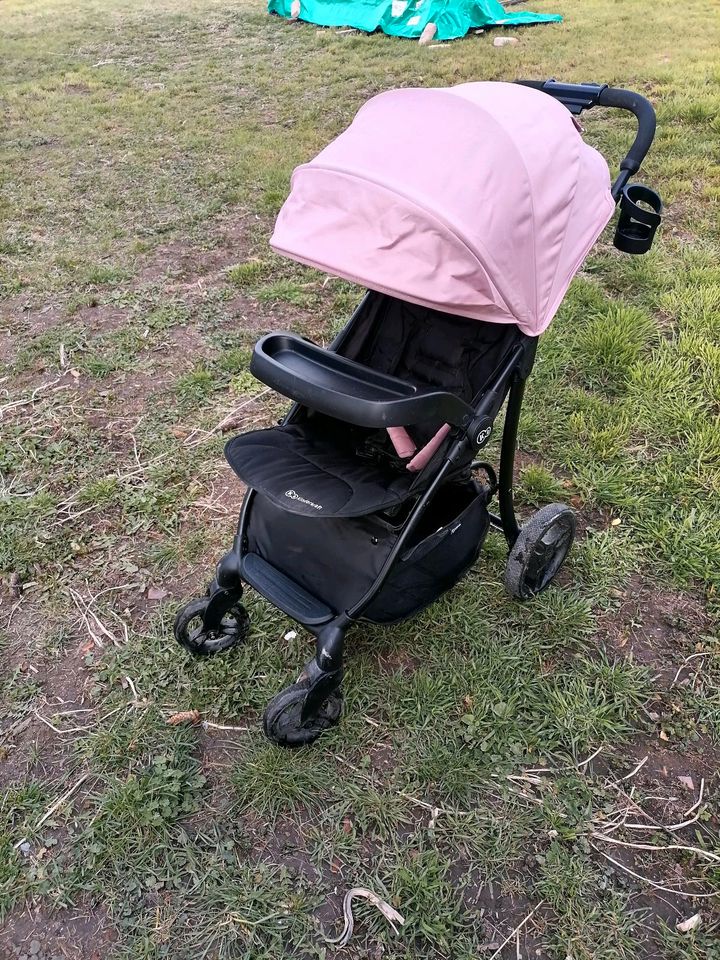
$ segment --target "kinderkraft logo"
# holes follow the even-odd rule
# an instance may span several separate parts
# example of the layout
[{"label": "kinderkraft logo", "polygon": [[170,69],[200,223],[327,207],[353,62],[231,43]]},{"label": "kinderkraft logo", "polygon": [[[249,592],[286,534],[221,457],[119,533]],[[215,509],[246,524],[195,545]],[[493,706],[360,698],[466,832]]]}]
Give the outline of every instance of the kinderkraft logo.
[{"label": "kinderkraft logo", "polygon": [[290,488],[290,490],[285,491],[285,496],[290,499],[295,500],[311,507],[317,510],[323,510],[322,506],[307,499],[301,496],[294,490]]}]

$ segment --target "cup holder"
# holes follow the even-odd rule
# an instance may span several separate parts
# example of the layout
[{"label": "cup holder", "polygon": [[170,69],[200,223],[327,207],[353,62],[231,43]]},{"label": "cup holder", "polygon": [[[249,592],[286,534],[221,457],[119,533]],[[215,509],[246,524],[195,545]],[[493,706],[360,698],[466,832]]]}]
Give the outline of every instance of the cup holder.
[{"label": "cup holder", "polygon": [[639,184],[630,184],[623,189],[620,201],[620,212],[613,244],[618,249],[629,254],[644,254],[650,249],[657,229],[661,221],[662,202],[658,194],[651,189]]}]

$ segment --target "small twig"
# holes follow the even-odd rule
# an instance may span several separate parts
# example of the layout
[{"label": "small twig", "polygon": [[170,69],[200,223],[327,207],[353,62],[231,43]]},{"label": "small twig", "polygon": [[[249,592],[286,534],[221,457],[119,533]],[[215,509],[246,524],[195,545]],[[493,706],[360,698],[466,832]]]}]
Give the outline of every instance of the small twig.
[{"label": "small twig", "polygon": [[[30,396],[23,399],[12,401],[0,407],[0,418],[1,420],[5,413],[12,409],[31,404],[35,402],[39,394],[55,386],[60,381],[61,377],[59,377],[47,384],[43,384],[34,389]],[[59,389],[70,389],[69,385],[58,388]]]},{"label": "small twig", "polygon": [[215,434],[222,431],[242,409],[272,392],[271,388],[266,388],[234,408],[220,421],[212,429],[203,431],[195,430],[186,438],[183,445],[187,447],[193,447],[201,444],[205,442]]},{"label": "small twig", "polygon": [[55,732],[59,734],[63,734],[77,732],[83,732],[92,729],[94,725],[79,727],[72,727],[64,729],[58,727],[41,715],[38,710],[34,710],[34,713],[38,720]]},{"label": "small twig", "polygon": [[[700,815],[699,810],[693,817],[674,824],[663,824],[645,811],[614,782],[611,786],[631,803],[634,809],[649,820],[650,824],[636,823],[624,823],[623,828],[633,830],[651,830],[655,829],[662,830],[671,834],[690,825],[698,820]],[[704,793],[704,777],[701,780],[698,800],[685,812],[685,818],[700,806]]]},{"label": "small twig", "polygon": [[75,605],[93,642],[97,647],[104,648],[104,644],[92,628],[87,613],[87,608],[84,602],[74,590],[70,587],[69,591]]},{"label": "small twig", "polygon": [[563,766],[552,768],[530,768],[523,772],[528,774],[547,773],[553,773],[566,770],[581,769],[585,767],[596,757],[601,753],[604,748],[602,745],[586,759],[577,763],[569,764]]},{"label": "small twig", "polygon": [[217,724],[203,719],[200,724],[204,729],[208,729],[208,728],[227,731],[247,732],[251,729],[248,727],[225,725]]},{"label": "small twig", "polygon": [[678,844],[661,845],[642,843],[636,843],[625,841],[598,832],[594,832],[590,835],[595,839],[634,849],[656,851],[680,850],[694,853],[713,861],[720,863],[720,855],[711,852],[698,847]]},{"label": "small twig", "polygon": [[[689,898],[708,898],[715,897],[720,895],[720,891],[716,891],[708,893],[696,893],[675,888],[665,886],[637,873],[591,844],[592,848],[603,857],[620,869],[637,879],[657,889],[680,897]],[[698,880],[692,882],[702,882]]]},{"label": "small twig", "polygon": [[686,667],[689,662],[697,658],[703,658],[711,655],[709,652],[702,652],[693,654],[685,658],[685,659],[678,669],[670,685],[671,689],[677,682],[681,673]]},{"label": "small twig", "polygon": [[51,526],[53,527],[60,526],[73,521],[97,508],[98,504],[94,503],[89,506],[73,514],[68,514],[55,521]]},{"label": "small twig", "polygon": [[[91,775],[90,773],[86,773],[61,797],[51,805],[35,826],[35,830],[39,829],[59,807],[63,805]],[[24,837],[14,845],[13,849],[18,849],[21,845],[27,841]]]},{"label": "small twig", "polygon": [[[99,718],[93,723],[87,726],[80,726],[64,728],[58,727],[46,718],[41,715],[38,710],[34,710],[35,716],[43,723],[58,734],[65,734],[77,732],[82,732],[93,729],[97,726],[127,707],[135,704],[123,704]],[[76,711],[69,711],[70,714]],[[57,714],[58,717],[64,714]]]},{"label": "small twig", "polygon": [[[650,824],[634,823],[625,823],[624,828],[626,829],[643,831],[660,829],[672,834],[693,824],[699,819],[700,815],[699,809],[694,816],[677,823],[671,824],[663,824],[653,818],[639,807],[635,805],[638,810],[651,821]],[[686,811],[685,816],[696,810],[702,802],[704,789],[704,777],[701,782],[699,799]]]},{"label": "small twig", "polygon": [[[16,611],[22,603],[25,598],[24,596],[21,596],[14,604],[11,609],[6,626],[6,629],[9,629]],[[26,589],[25,585],[23,589]]]},{"label": "small twig", "polygon": [[500,945],[496,951],[492,955],[488,960],[496,960],[496,958],[500,956],[505,946],[514,938],[519,935],[519,931],[523,928],[537,911],[546,901],[542,899],[535,907],[520,923]]},{"label": "small twig", "polygon": [[636,766],[630,773],[620,778],[617,782],[619,783],[633,778],[640,770],[645,764],[649,758],[649,755],[646,755]]},{"label": "small twig", "polygon": [[703,798],[705,781],[704,778],[701,778],[699,791],[699,795],[697,801],[689,808],[685,812],[684,816],[687,817],[700,806]]}]

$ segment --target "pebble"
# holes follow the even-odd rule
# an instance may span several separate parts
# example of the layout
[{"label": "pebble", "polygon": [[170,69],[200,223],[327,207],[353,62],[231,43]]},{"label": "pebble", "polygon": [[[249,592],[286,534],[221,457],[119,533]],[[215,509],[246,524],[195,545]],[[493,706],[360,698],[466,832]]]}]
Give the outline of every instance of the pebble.
[{"label": "pebble", "polygon": [[493,41],[493,45],[496,47],[500,47],[508,45],[513,45],[518,43],[518,39],[513,37],[496,37]]}]

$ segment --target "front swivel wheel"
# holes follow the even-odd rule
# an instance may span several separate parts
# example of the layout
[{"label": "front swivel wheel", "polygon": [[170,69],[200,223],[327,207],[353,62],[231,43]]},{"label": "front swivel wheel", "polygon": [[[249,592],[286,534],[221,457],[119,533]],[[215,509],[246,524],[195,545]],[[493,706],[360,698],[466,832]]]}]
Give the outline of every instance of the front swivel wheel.
[{"label": "front swivel wheel", "polygon": [[327,730],[339,722],[342,710],[342,698],[339,688],[332,690],[326,700],[316,707],[310,715],[304,717],[304,708],[309,689],[308,683],[302,680],[284,689],[271,700],[266,709],[263,720],[264,732],[269,739],[281,746],[290,747],[297,747],[313,743]]},{"label": "front swivel wheel", "polygon": [[510,552],[506,568],[505,585],[511,595],[522,600],[528,599],[544,590],[560,570],[569,552],[575,536],[576,522],[574,512],[564,504],[550,504],[537,511],[522,527],[518,537]]},{"label": "front swivel wheel", "polygon": [[189,602],[178,611],[174,625],[174,633],[176,641],[195,656],[209,656],[219,653],[243,642],[247,637],[250,625],[248,615],[244,606],[238,602],[232,605],[219,622],[217,629],[210,630],[205,627],[205,615],[211,598],[206,596]]}]

